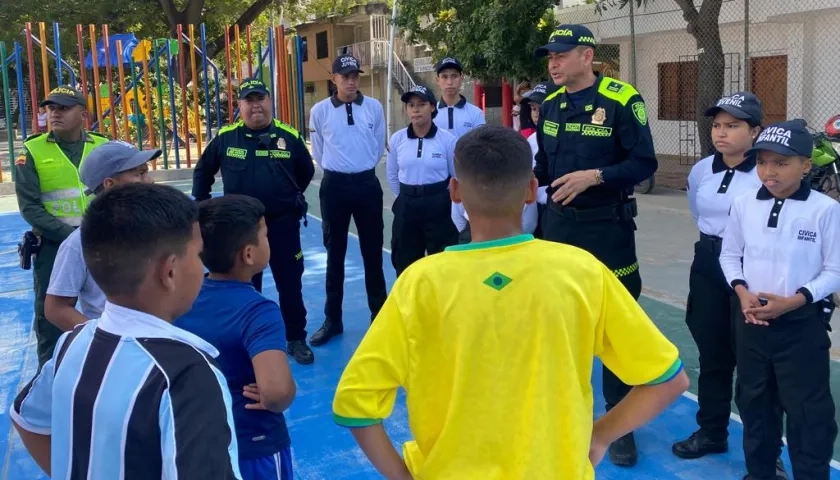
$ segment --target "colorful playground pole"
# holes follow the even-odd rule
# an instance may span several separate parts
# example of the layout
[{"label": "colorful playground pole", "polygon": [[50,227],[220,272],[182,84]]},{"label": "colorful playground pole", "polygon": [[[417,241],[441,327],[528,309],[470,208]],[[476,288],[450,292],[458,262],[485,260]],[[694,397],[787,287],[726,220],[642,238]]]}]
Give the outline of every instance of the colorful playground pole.
[{"label": "colorful playground pole", "polygon": [[274,33],[273,28],[268,27],[268,59],[271,82],[270,89],[272,97],[276,100],[272,104],[272,111],[275,118],[278,116],[277,107],[276,108],[277,103],[276,99],[279,93],[275,87],[276,83],[274,53],[275,48]]},{"label": "colorful playground pole", "polygon": [[24,79],[22,61],[23,49],[18,41],[14,42],[15,56],[15,67],[18,93],[19,117],[19,124],[21,131],[21,138],[23,139],[27,138],[27,130],[24,103],[25,96],[24,83]]},{"label": "colorful playground pole", "polygon": [[[202,66],[204,83],[205,101],[205,106],[206,126],[209,140],[211,135],[212,127],[210,105],[210,94],[208,72],[208,61],[206,51],[206,35],[204,22],[200,26],[200,37],[202,53]],[[216,87],[218,90],[218,83]]]},{"label": "colorful playground pole", "polygon": [[295,37],[296,41],[298,73],[298,85],[299,97],[298,97],[300,117],[300,126],[299,130],[303,136],[306,129],[305,114],[305,109],[303,100],[304,96],[303,71],[302,60],[302,41],[300,37],[296,35]]},{"label": "colorful playground pole", "polygon": [[182,122],[184,134],[184,139],[186,151],[186,156],[187,168],[191,167],[190,137],[189,106],[187,98],[187,93],[185,67],[185,58],[186,51],[183,39],[183,28],[181,24],[177,25],[178,47],[179,79],[181,92],[182,106]]},{"label": "colorful playground pole", "polygon": [[138,83],[135,60],[134,62],[133,54],[130,58],[130,66],[131,78],[134,100],[134,105],[132,109],[136,133],[136,137],[138,149],[142,150],[142,140],[140,118],[142,111],[139,100],[138,91]]},{"label": "colorful playground pole", "polygon": [[118,57],[118,75],[120,87],[120,95],[121,103],[124,134],[122,136],[123,140],[130,142],[131,138],[128,120],[128,105],[126,97],[126,91],[123,52],[121,39],[116,41],[116,46]]},{"label": "colorful playground pole", "polygon": [[[88,94],[86,68],[84,61],[84,48],[82,26],[81,24],[77,24],[76,28],[79,60],[81,79],[82,91],[87,103]],[[85,115],[85,128],[89,130],[91,125],[91,120],[90,115]],[[93,57],[94,52],[91,52]]]},{"label": "colorful playground pole", "polygon": [[253,57],[251,45],[251,26],[250,24],[246,26],[246,37],[248,64],[248,74],[249,78],[252,78],[254,74],[253,71]]},{"label": "colorful playground pole", "polygon": [[102,26],[104,48],[105,50],[105,59],[107,82],[111,128],[111,139],[118,139],[113,87],[113,79],[111,61],[110,43],[108,29],[108,24]]},{"label": "colorful playground pole", "polygon": [[199,108],[198,81],[196,58],[195,54],[194,35],[194,25],[190,24],[188,27],[192,80],[193,106],[194,115],[196,120],[196,126],[197,130],[196,135],[196,142],[199,156],[202,150],[202,134],[201,130],[202,126],[200,119]]},{"label": "colorful playground pole", "polygon": [[92,59],[92,67],[94,83],[93,86],[93,96],[95,109],[97,113],[97,122],[99,133],[104,134],[104,113],[101,107],[100,90],[100,84],[98,58],[98,50],[96,47],[96,32],[95,25],[89,23],[89,28]]},{"label": "colorful playground pole", "polygon": [[230,49],[229,26],[226,25],[224,30],[226,63],[227,86],[228,98],[228,119],[229,123],[233,123],[234,110],[233,105],[233,92],[232,81],[231,62]]},{"label": "colorful playground pole", "polygon": [[57,85],[59,86],[63,84],[62,66],[61,56],[60,37],[59,25],[57,22],[53,22],[54,49],[56,66],[56,71]]},{"label": "colorful playground pole", "polygon": [[[14,163],[15,159],[14,138],[12,127],[10,94],[7,60],[6,46],[4,42],[0,42],[0,64],[2,64],[2,79],[4,106],[6,117],[6,127],[8,140],[9,158],[10,171],[12,172],[12,179],[14,182],[15,176],[15,172]],[[0,169],[0,182],[2,182],[2,169]]]},{"label": "colorful playground pole", "polygon": [[45,26],[45,22],[39,22],[40,43],[42,66],[42,73],[44,92],[44,99],[49,95],[50,87],[48,67],[48,61],[46,41]]},{"label": "colorful playground pole", "polygon": [[[174,83],[172,72],[172,44],[171,40],[167,38],[166,40],[167,50],[167,74],[169,82],[169,89],[170,107],[172,119],[173,147],[175,152],[176,168],[180,168],[180,162],[179,141],[177,121],[177,108],[175,100]],[[162,137],[165,142],[165,130],[162,130]]]},{"label": "colorful playground pole", "polygon": [[240,85],[242,81],[242,68],[241,53],[240,30],[239,25],[235,23],[234,28],[235,41],[236,59],[236,64],[237,80]]},{"label": "colorful playground pole", "polygon": [[[158,104],[159,129],[161,137],[160,144],[163,152],[162,156],[164,160],[164,169],[168,169],[168,158],[167,147],[165,137],[165,120],[163,98],[163,85],[161,77],[161,68],[158,50],[159,46],[159,40],[155,40],[153,49],[154,57],[154,66],[156,77],[157,94]],[[168,40],[167,42],[167,52],[168,50]]]},{"label": "colorful playground pole", "polygon": [[33,133],[37,133],[39,130],[37,115],[38,109],[38,98],[35,79],[35,72],[33,51],[32,44],[32,30],[31,23],[27,22],[25,27],[27,47],[27,54],[29,71],[30,97],[32,112],[32,123]]},{"label": "colorful playground pole", "polygon": [[[142,62],[143,70],[144,87],[147,116],[145,123],[148,129],[148,137],[150,141],[151,148],[156,148],[157,144],[154,123],[154,115],[152,107],[151,90],[151,85],[149,71],[149,63],[153,58],[156,64],[158,60],[157,51],[157,46],[153,44],[151,51],[147,51],[145,57]],[[157,161],[152,164],[153,169],[156,169]],[[162,111],[158,114],[162,117]],[[158,84],[160,83],[158,78]]]}]

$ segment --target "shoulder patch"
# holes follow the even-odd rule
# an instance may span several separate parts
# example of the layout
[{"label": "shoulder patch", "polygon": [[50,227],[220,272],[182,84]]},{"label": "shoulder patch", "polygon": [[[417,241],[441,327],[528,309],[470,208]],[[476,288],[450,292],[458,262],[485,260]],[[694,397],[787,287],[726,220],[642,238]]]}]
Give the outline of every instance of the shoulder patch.
[{"label": "shoulder patch", "polygon": [[632,110],[634,115],[637,120],[642,126],[646,126],[648,121],[645,104],[641,100],[632,104]]},{"label": "shoulder patch", "polygon": [[25,165],[27,160],[28,150],[24,147],[17,156],[15,160],[15,165]]},{"label": "shoulder patch", "polygon": [[605,97],[618,102],[623,106],[626,106],[631,99],[638,94],[638,91],[631,85],[627,83],[604,76],[598,88],[598,92]]}]

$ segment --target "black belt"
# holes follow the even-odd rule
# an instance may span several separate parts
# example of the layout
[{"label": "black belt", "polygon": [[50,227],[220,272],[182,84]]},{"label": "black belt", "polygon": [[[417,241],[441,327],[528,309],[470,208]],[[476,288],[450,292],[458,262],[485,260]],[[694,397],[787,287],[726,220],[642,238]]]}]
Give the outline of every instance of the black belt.
[{"label": "black belt", "polygon": [[349,181],[367,179],[376,177],[375,169],[365,170],[365,171],[349,173],[340,172],[329,170],[324,170],[324,178],[335,177],[336,179],[349,180]]},{"label": "black belt", "polygon": [[722,243],[722,238],[718,236],[706,234],[702,232],[700,232],[700,239],[701,241],[710,242],[715,244],[719,244]]},{"label": "black belt", "polygon": [[549,207],[554,211],[562,216],[573,219],[578,222],[615,221],[620,221],[634,218],[637,213],[636,198],[631,198],[623,202],[604,206],[588,208],[579,208],[564,206],[560,203],[549,201]]},{"label": "black belt", "polygon": [[443,181],[430,184],[420,185],[409,185],[400,183],[400,195],[404,194],[410,196],[425,196],[437,194],[447,191],[449,184],[449,179]]}]

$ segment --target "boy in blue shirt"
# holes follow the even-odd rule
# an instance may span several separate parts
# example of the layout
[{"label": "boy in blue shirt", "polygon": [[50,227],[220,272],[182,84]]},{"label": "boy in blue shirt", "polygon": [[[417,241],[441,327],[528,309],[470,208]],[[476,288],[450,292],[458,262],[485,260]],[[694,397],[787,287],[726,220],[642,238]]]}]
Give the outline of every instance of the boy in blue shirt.
[{"label": "boy in blue shirt", "polygon": [[[290,440],[283,412],[293,401],[296,391],[287,358],[285,329],[279,306],[256,291],[251,282],[252,277],[266,268],[270,255],[263,205],[257,200],[243,195],[227,195],[200,202],[199,221],[204,246],[201,258],[209,273],[191,310],[176,321],[175,325],[202,338],[219,350],[218,363],[228,383],[233,401],[232,409],[239,446],[240,469],[243,480],[293,479]],[[257,400],[255,404],[249,402],[249,398]]]}]

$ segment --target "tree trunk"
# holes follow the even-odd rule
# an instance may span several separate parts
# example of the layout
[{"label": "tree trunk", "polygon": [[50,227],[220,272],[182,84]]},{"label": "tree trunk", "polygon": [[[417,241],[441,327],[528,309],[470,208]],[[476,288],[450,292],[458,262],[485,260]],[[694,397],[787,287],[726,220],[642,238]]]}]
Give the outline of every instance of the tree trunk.
[{"label": "tree trunk", "polygon": [[723,93],[725,65],[725,59],[721,42],[718,21],[723,0],[704,0],[698,12],[694,5],[692,0],[675,0],[682,10],[684,18],[687,22],[687,31],[695,38],[698,55],[698,73],[695,103],[695,112],[702,157],[709,156],[713,151],[713,146],[711,138],[712,119],[704,116],[705,110],[716,103]]}]

